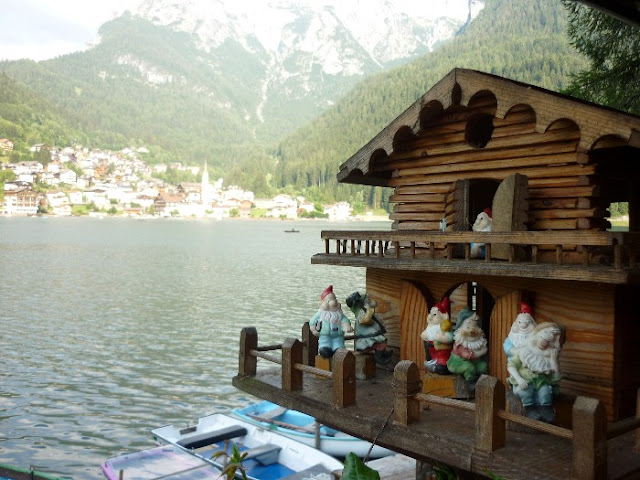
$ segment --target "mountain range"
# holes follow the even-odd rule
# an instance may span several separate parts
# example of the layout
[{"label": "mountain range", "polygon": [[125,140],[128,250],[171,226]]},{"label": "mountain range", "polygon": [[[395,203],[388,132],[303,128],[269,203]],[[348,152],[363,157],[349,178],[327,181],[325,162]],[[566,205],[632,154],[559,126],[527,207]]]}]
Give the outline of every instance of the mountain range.
[{"label": "mountain range", "polygon": [[[37,63],[29,60],[0,62],[0,137],[13,135],[18,151],[40,141],[52,145],[75,142],[94,147],[117,149],[126,146],[148,146],[150,162],[171,161],[200,164],[206,159],[212,172],[260,192],[291,185],[297,190],[333,185],[337,166],[378,128],[385,125],[454,66],[475,68],[559,90],[569,75],[585,64],[567,44],[564,12],[556,0],[446,0],[428,3],[405,0],[337,1],[271,0],[258,5],[244,0],[144,0],[139,8],[102,25],[99,40],[88,50]],[[330,197],[343,196],[334,184]]]}]

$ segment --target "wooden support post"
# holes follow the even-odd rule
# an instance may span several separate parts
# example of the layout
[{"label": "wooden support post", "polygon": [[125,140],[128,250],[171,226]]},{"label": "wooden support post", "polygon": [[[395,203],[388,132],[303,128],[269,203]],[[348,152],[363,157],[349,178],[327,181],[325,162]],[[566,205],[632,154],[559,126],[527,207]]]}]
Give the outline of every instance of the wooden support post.
[{"label": "wooden support post", "polygon": [[327,255],[330,254],[330,240],[327,238],[325,238],[325,252]]},{"label": "wooden support post", "polygon": [[257,371],[257,357],[250,354],[250,351],[257,349],[258,343],[258,335],[255,327],[246,327],[241,330],[239,353],[239,374],[242,375],[255,376]]},{"label": "wooden support post", "polygon": [[384,245],[382,240],[380,240],[379,243],[379,248],[378,255],[379,257],[383,257],[384,253]]},{"label": "wooden support post", "polygon": [[315,366],[315,358],[318,352],[318,337],[312,334],[311,329],[309,322],[305,322],[302,328],[302,332],[303,354],[302,363],[309,366]]},{"label": "wooden support post", "polygon": [[351,242],[351,254],[354,255],[356,254],[355,243],[355,239],[352,239]]},{"label": "wooden support post", "polygon": [[337,254],[340,255],[341,255],[341,243],[339,239],[336,239],[336,244]]},{"label": "wooden support post", "polygon": [[356,402],[356,388],[355,365],[355,359],[354,355],[351,351],[344,349],[338,349],[334,354],[332,358],[333,387],[332,398],[332,404],[336,406],[343,407],[354,405]]},{"label": "wooden support post", "polygon": [[[636,403],[636,419],[640,419],[640,390],[639,388],[637,392]],[[635,448],[636,452],[640,453],[640,429],[636,429],[636,439]]]},{"label": "wooden support post", "polygon": [[429,251],[430,257],[431,259],[435,259],[435,243],[433,242],[429,242]]},{"label": "wooden support post", "polygon": [[408,425],[418,421],[420,417],[420,402],[416,399],[415,395],[421,391],[420,380],[420,374],[417,365],[413,362],[409,360],[402,360],[396,366],[394,370],[394,381],[395,385],[394,402],[394,421],[399,424]]},{"label": "wooden support post", "polygon": [[400,242],[398,241],[394,241],[395,257],[398,258],[400,257]]},{"label": "wooden support post", "polygon": [[302,364],[303,348],[302,344],[299,340],[292,338],[287,338],[282,346],[282,390],[293,391],[302,390],[303,376],[302,371],[295,368],[295,364]]},{"label": "wooden support post", "polygon": [[573,437],[573,477],[585,480],[607,478],[607,422],[604,407],[601,401],[591,398],[579,396],[574,403],[572,413]]},{"label": "wooden support post", "polygon": [[487,243],[485,245],[485,262],[490,262],[491,260],[491,244]]},{"label": "wooden support post", "polygon": [[537,264],[538,262],[538,245],[532,245],[532,263]]},{"label": "wooden support post", "polygon": [[471,256],[471,248],[469,243],[465,243],[464,248],[464,252],[465,260],[470,260]]},{"label": "wooden support post", "polygon": [[505,388],[503,383],[495,377],[486,375],[482,375],[477,383],[475,392],[476,404],[476,447],[481,450],[487,452],[492,452],[497,449],[504,447],[506,435],[506,423],[504,419],[498,417],[497,412],[505,409]]},{"label": "wooden support post", "polygon": [[556,245],[556,262],[559,266],[560,265],[563,263],[562,258],[562,245]]},{"label": "wooden support post", "polygon": [[414,241],[412,241],[411,244],[411,258],[414,259],[416,258],[416,249],[415,251],[416,246],[416,242]]},{"label": "wooden support post", "polygon": [[622,268],[622,247],[620,244],[616,243],[613,247],[614,251],[614,266],[617,270]]},{"label": "wooden support post", "polygon": [[370,254],[370,243],[368,239],[365,243],[365,256],[369,256]]}]

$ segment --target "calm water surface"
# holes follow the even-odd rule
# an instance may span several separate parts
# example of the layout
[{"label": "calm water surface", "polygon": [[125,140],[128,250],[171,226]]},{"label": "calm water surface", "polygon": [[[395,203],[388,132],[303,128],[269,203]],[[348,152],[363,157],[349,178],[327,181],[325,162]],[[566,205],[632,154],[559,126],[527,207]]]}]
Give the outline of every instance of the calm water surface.
[{"label": "calm water surface", "polygon": [[[98,466],[108,457],[153,446],[150,429],[170,423],[190,424],[200,416],[249,403],[256,399],[232,387],[231,378],[236,374],[239,333],[243,326],[257,326],[261,343],[276,343],[291,335],[299,338],[301,325],[315,313],[320,292],[331,283],[341,301],[351,292],[365,289],[364,269],[310,265],[311,255],[325,250],[319,233],[324,229],[389,229],[389,223],[332,224],[319,222],[155,220],[67,218],[0,218],[0,352],[0,462],[41,470],[75,479],[102,479]],[[290,228],[300,229],[300,233],[283,233]]]}]

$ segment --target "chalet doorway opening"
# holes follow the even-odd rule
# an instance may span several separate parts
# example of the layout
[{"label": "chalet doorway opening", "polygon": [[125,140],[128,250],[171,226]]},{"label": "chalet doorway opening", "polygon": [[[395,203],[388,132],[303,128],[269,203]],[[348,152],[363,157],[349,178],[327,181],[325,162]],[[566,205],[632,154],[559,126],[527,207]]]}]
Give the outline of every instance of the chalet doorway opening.
[{"label": "chalet doorway opening", "polygon": [[458,315],[463,309],[467,308],[476,313],[481,318],[481,326],[488,341],[490,333],[490,319],[495,302],[492,296],[487,289],[477,282],[472,280],[458,285],[451,289],[448,294],[451,304],[451,319],[453,323],[456,320]]}]

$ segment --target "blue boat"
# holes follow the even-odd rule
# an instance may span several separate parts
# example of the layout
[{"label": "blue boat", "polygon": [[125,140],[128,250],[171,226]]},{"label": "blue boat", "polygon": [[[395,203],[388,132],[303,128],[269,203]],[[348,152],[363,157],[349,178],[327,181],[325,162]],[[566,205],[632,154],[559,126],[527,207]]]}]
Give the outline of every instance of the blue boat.
[{"label": "blue boat", "polygon": [[243,408],[232,409],[232,415],[248,423],[268,429],[285,437],[298,441],[315,448],[334,457],[343,458],[352,452],[362,459],[366,456],[370,459],[375,459],[394,454],[395,452],[347,434],[323,425],[317,424],[314,418],[299,411],[287,409],[276,404],[266,401],[262,401]]}]

